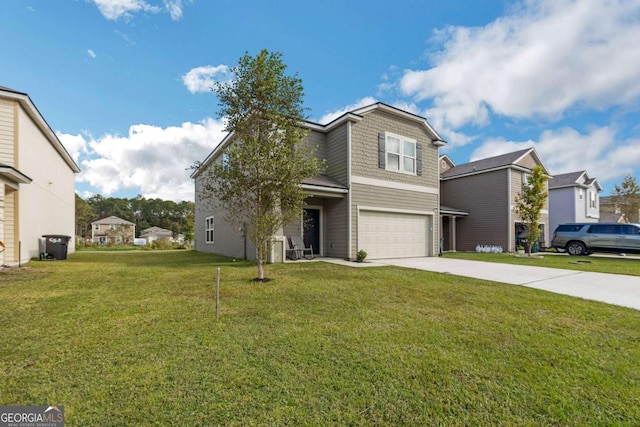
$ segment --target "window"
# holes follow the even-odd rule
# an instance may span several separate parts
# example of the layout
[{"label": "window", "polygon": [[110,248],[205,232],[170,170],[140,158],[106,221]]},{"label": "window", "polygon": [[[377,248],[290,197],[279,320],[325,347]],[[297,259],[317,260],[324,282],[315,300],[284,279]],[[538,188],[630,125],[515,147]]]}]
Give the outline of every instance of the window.
[{"label": "window", "polygon": [[441,163],[441,168],[442,170],[447,169],[447,164],[445,160],[442,160]]},{"label": "window", "polygon": [[592,208],[596,208],[596,196],[595,192],[591,191],[590,193],[589,191],[590,197],[590,207]]},{"label": "window", "polygon": [[206,242],[211,244],[214,243],[214,216],[210,216],[205,219],[205,224]]},{"label": "window", "polygon": [[227,153],[223,153],[222,158],[223,171],[228,172],[229,170],[229,156]]},{"label": "window", "polygon": [[583,189],[579,189],[579,199],[582,200],[583,198]]},{"label": "window", "polygon": [[99,224],[95,224],[94,227],[95,230],[98,231],[100,230],[100,226]]},{"label": "window", "polygon": [[386,135],[386,169],[389,170],[413,174],[416,174],[416,140],[388,133]]},{"label": "window", "polygon": [[109,226],[109,230],[115,230],[115,224],[110,224]]}]

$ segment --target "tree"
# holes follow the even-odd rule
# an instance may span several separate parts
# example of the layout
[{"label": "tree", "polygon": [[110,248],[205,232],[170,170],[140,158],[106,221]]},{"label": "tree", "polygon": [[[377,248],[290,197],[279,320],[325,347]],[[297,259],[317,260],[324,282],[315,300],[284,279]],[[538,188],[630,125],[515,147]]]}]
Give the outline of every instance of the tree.
[{"label": "tree", "polygon": [[527,251],[530,257],[533,244],[539,239],[541,232],[539,225],[541,216],[541,212],[545,205],[548,197],[548,193],[546,183],[549,178],[544,172],[540,165],[537,165],[532,168],[531,174],[527,176],[527,182],[523,186],[522,191],[516,197],[515,211],[520,217],[520,219],[525,227],[524,235],[527,241]]},{"label": "tree", "polygon": [[229,223],[242,227],[248,238],[257,248],[258,281],[264,281],[264,264],[270,252],[271,238],[281,227],[302,217],[305,195],[300,185],[303,180],[318,175],[322,165],[308,145],[303,140],[307,132],[301,125],[305,119],[302,82],[298,77],[285,75],[286,65],[282,62],[280,53],[272,53],[262,50],[255,58],[246,53],[231,70],[235,78],[230,82],[217,83],[213,90],[218,95],[220,108],[219,116],[226,120],[226,131],[233,133],[233,142],[223,155],[223,162],[214,163],[203,179],[203,197],[213,197],[225,213],[224,217]]},{"label": "tree", "polygon": [[624,179],[620,186],[615,184],[612,194],[612,199],[617,209],[622,213],[626,215],[630,222],[640,222],[640,186],[632,175],[628,174]]},{"label": "tree", "polygon": [[76,235],[85,238],[90,235],[91,221],[95,220],[95,214],[91,206],[83,199],[76,193],[75,196],[75,211]]}]

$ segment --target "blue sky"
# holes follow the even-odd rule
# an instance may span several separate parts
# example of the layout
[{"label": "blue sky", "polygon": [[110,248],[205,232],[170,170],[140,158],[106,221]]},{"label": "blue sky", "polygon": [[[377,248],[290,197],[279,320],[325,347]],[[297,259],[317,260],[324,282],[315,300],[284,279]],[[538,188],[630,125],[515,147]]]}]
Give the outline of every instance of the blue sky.
[{"label": "blue sky", "polygon": [[106,196],[131,197],[138,195],[177,200],[193,200],[193,186],[187,167],[206,156],[223,136],[217,98],[207,89],[216,80],[228,78],[228,71],[246,51],[253,55],[264,49],[281,52],[291,74],[296,72],[303,81],[310,121],[324,122],[349,109],[381,101],[426,117],[448,143],[443,152],[459,163],[534,146],[553,175],[585,169],[602,184],[606,196],[629,172],[640,178],[640,0],[541,0],[472,2],[465,0],[329,1],[126,0],[4,0],[0,2],[0,38],[3,48],[0,84],[27,93],[82,169],[76,180],[77,192],[84,197],[99,193]]}]

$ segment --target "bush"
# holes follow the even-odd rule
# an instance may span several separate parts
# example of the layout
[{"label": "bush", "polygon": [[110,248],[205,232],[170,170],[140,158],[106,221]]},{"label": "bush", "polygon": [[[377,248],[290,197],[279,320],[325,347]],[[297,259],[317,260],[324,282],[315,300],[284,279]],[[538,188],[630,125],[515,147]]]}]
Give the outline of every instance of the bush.
[{"label": "bush", "polygon": [[362,250],[359,250],[356,255],[356,258],[357,262],[363,262],[367,256],[368,255],[366,251]]}]

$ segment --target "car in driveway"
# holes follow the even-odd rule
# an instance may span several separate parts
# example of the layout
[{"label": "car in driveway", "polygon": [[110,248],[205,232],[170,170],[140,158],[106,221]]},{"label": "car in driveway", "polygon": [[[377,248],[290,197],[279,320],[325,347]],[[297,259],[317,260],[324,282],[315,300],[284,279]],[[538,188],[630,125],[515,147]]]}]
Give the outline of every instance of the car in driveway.
[{"label": "car in driveway", "polygon": [[640,224],[602,223],[569,223],[559,225],[554,232],[551,246],[561,251],[565,250],[571,255],[588,255],[594,252],[640,253]]}]

